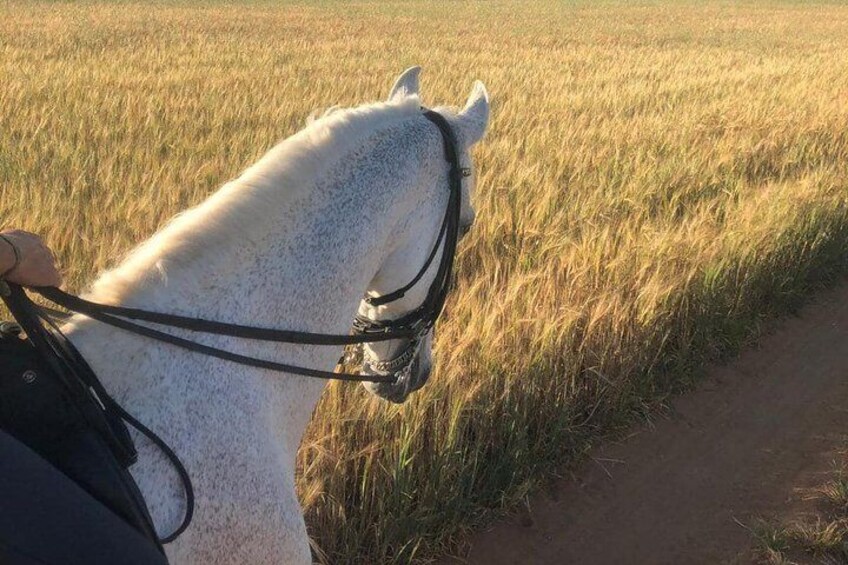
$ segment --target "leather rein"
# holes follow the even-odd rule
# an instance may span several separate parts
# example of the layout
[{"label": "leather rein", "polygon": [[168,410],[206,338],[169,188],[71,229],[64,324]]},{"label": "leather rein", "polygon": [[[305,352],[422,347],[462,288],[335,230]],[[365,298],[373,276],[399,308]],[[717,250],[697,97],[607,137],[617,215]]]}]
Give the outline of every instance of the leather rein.
[{"label": "leather rein", "polygon": [[374,375],[320,370],[251,357],[207,345],[139,324],[133,320],[197,332],[270,342],[326,346],[357,345],[402,339],[410,342],[396,359],[386,362],[388,367],[401,358],[408,365],[417,353],[421,340],[434,325],[443,309],[450,287],[457,244],[459,238],[462,178],[471,172],[460,167],[458,144],[451,126],[441,114],[422,108],[422,116],[438,127],[443,140],[445,158],[449,165],[449,199],[437,239],[424,265],[410,282],[393,292],[379,297],[364,297],[364,301],[373,306],[385,305],[401,298],[423,278],[433,262],[440,247],[442,251],[435,277],[422,304],[417,308],[397,319],[375,320],[357,314],[350,335],[312,333],[242,325],[127,307],[95,303],[53,287],[32,287],[34,291],[59,306],[123,330],[202,354],[245,365],[308,377],[349,381],[362,381],[394,384],[398,379],[398,372]]}]

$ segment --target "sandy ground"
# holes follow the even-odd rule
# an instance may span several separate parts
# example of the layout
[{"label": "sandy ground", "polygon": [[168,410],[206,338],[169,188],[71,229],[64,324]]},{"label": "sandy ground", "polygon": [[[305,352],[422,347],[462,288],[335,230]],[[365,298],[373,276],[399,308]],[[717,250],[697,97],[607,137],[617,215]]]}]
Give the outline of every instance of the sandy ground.
[{"label": "sandy ground", "polygon": [[529,511],[509,519],[474,537],[467,555],[447,563],[498,564],[644,564],[755,563],[754,538],[746,528],[756,516],[786,516],[805,504],[799,489],[820,484],[838,449],[848,447],[848,283],[824,293],[799,314],[778,324],[775,331],[727,366],[713,368],[698,388],[674,402],[671,417],[634,431],[626,440],[599,449],[581,470],[530,500]]}]

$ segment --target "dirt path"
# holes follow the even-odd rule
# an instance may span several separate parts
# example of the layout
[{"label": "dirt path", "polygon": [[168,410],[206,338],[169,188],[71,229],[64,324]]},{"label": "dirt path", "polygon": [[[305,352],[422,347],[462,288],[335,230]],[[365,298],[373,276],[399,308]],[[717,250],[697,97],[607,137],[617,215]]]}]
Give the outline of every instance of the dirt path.
[{"label": "dirt path", "polygon": [[474,538],[466,562],[476,564],[645,564],[746,563],[753,562],[752,535],[740,524],[750,524],[753,517],[781,515],[803,503],[796,488],[815,486],[829,468],[836,449],[848,445],[848,283],[824,294],[795,317],[785,321],[755,349],[747,351],[729,366],[714,368],[698,389],[675,401],[671,418],[657,421],[653,429],[643,428],[622,442],[599,449],[573,479],[561,480],[549,492],[530,500],[531,514],[505,521]]}]

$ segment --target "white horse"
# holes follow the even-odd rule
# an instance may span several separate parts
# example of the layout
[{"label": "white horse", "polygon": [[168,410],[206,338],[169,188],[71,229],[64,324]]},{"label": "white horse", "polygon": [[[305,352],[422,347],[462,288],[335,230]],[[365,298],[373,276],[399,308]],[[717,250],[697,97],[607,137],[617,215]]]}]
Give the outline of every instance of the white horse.
[{"label": "white horse", "polygon": [[[198,206],[182,214],[131,253],[118,267],[99,277],[87,297],[97,301],[237,323],[320,333],[346,334],[356,311],[374,319],[391,319],[414,309],[423,301],[435,268],[401,300],[375,309],[361,301],[365,293],[378,297],[406,283],[418,272],[435,242],[448,200],[448,170],[440,131],[421,115],[417,66],[402,73],[386,102],[329,112],[272,149],[259,161]],[[166,549],[173,564],[249,563],[309,563],[311,559],[306,529],[294,487],[295,456],[303,433],[325,385],[324,381],[242,366],[158,343],[76,315],[64,329],[115,398],[177,451],[193,480],[197,507],[191,527]],[[182,486],[172,466],[147,439],[135,434],[140,460],[131,468],[161,535],[169,533],[181,522],[186,503]],[[340,352],[339,348],[265,343],[219,336],[202,336],[205,343],[248,355],[332,371]],[[458,139],[462,167],[471,167],[468,149],[485,135],[489,113],[488,94],[478,80],[463,110],[436,109],[448,120]],[[473,221],[470,178],[463,180],[461,223],[467,226]],[[388,359],[404,345],[396,340],[366,350],[371,359]],[[417,369],[421,374],[430,371],[429,338]],[[198,339],[187,331],[173,330],[177,335]]]}]

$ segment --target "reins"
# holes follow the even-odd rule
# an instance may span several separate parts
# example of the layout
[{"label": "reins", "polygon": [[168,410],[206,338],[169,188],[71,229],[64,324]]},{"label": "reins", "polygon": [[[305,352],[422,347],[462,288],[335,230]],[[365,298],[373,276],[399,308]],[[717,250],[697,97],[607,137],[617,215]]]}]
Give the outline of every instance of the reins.
[{"label": "reins", "polygon": [[[89,421],[89,425],[95,428],[108,445],[116,459],[125,467],[135,463],[138,456],[132,441],[118,423],[121,419],[144,435],[159,449],[172,464],[183,483],[186,499],[186,509],[182,522],[172,533],[159,539],[162,544],[172,542],[190,525],[194,511],[194,489],[189,475],[181,460],[169,445],[154,432],[126,411],[118,402],[113,399],[75,347],[67,338],[53,320],[47,309],[34,303],[20,285],[0,280],[0,296],[25,333],[28,340],[60,380],[75,402],[82,404],[93,401],[100,407],[109,424],[105,425],[96,421]],[[151,531],[156,535],[151,522]]]}]

